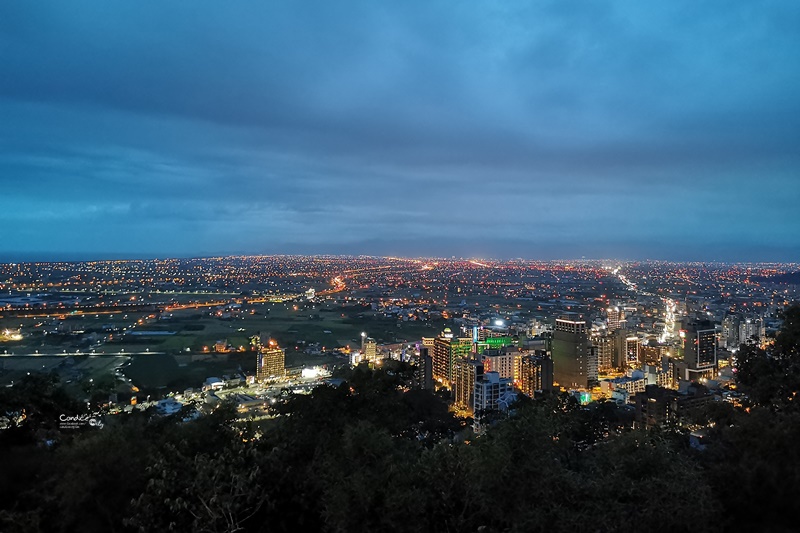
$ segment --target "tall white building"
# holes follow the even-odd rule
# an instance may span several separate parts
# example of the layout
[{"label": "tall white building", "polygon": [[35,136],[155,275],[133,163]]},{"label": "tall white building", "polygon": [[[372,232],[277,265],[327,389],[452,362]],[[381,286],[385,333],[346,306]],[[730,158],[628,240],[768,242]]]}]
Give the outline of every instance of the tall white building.
[{"label": "tall white building", "polygon": [[513,383],[511,379],[507,378],[502,378],[498,372],[490,371],[483,374],[484,375],[475,381],[473,412],[480,413],[478,412],[497,410],[499,400],[507,393],[513,391]]},{"label": "tall white building", "polygon": [[506,411],[510,405],[516,400],[516,393],[511,379],[501,377],[497,371],[486,372],[475,381],[473,400],[473,411],[474,423],[473,428],[476,433],[481,431],[484,424],[492,418],[492,414],[501,411]]},{"label": "tall white building", "polygon": [[755,341],[759,345],[763,342],[765,335],[765,328],[762,319],[758,318],[756,319],[748,318],[740,322],[739,329],[739,342],[742,344]]}]

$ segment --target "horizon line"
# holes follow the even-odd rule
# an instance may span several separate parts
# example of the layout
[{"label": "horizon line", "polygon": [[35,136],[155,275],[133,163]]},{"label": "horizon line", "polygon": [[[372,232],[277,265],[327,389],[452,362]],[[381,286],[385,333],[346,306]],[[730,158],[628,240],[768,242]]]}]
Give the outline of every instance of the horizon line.
[{"label": "horizon line", "polygon": [[0,252],[0,264],[61,263],[122,261],[151,261],[175,259],[180,260],[273,257],[299,257],[312,258],[317,257],[393,259],[408,260],[463,261],[477,260],[501,262],[523,261],[547,263],[579,262],[588,263],[606,262],[637,263],[704,264],[713,264],[734,265],[738,264],[761,265],[800,265],[800,262],[791,261],[759,260],[704,260],[700,259],[684,260],[649,258],[640,259],[605,257],[596,258],[590,257],[567,257],[547,259],[528,257],[465,256],[461,255],[437,256],[392,254],[388,255],[361,253],[240,253],[218,253],[178,254],[172,255],[156,253],[125,253],[113,252],[109,253],[79,252],[68,253],[40,252]]}]

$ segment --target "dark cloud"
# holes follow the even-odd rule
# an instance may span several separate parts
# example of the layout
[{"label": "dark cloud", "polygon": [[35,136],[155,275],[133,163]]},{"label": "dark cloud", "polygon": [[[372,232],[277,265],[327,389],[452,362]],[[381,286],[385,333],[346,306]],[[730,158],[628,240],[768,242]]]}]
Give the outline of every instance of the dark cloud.
[{"label": "dark cloud", "polygon": [[0,4],[0,223],[13,227],[0,249],[133,253],[310,252],[440,254],[557,257],[589,255],[680,258],[794,259],[800,249],[800,218],[794,213],[800,193],[800,68],[800,8],[790,3],[599,2],[250,2],[217,2],[53,2]]}]

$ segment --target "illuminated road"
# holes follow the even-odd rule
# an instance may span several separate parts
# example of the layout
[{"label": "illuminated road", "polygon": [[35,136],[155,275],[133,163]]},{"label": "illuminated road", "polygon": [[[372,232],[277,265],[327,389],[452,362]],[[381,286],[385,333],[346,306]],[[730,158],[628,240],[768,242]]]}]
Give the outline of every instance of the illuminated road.
[{"label": "illuminated road", "polygon": [[125,351],[115,352],[98,352],[94,351],[86,352],[76,351],[78,352],[44,353],[35,352],[33,353],[21,353],[7,352],[4,353],[0,353],[0,357],[16,357],[20,356],[43,357],[63,357],[79,355],[98,356],[122,356],[145,355],[164,355],[165,352],[146,351],[140,352],[129,352]]},{"label": "illuminated road", "polygon": [[638,289],[637,284],[633,282],[621,273],[619,268],[612,271],[626,287],[633,292],[647,296],[660,298],[665,307],[665,326],[663,331],[659,336],[659,342],[664,344],[674,336],[674,329],[676,314],[676,302],[671,299],[645,291]]},{"label": "illuminated road", "polygon": [[412,259],[388,258],[408,264],[409,262],[414,266],[398,265],[389,265],[357,269],[344,270],[341,275],[337,276],[331,280],[332,288],[317,292],[317,295],[323,296],[333,294],[344,291],[348,288],[346,280],[354,280],[361,277],[379,272],[402,274],[417,272],[421,270],[429,270],[433,268],[417,260]]},{"label": "illuminated road", "polygon": [[[148,312],[126,309],[118,309],[120,310],[98,311],[84,311],[76,310],[72,311],[60,310],[54,310],[47,313],[21,314],[12,314],[8,317],[21,318],[41,318],[58,317],[92,315],[108,315],[139,312]],[[4,318],[4,315],[0,315],[0,318]]]},{"label": "illuminated road", "polygon": [[243,305],[263,303],[281,303],[285,301],[294,299],[300,296],[299,294],[282,294],[280,295],[272,295],[254,298],[241,298],[222,300],[218,300],[206,302],[193,302],[182,304],[172,304],[165,307],[165,311],[169,311],[210,307],[225,306],[231,303],[232,301],[239,302]]}]

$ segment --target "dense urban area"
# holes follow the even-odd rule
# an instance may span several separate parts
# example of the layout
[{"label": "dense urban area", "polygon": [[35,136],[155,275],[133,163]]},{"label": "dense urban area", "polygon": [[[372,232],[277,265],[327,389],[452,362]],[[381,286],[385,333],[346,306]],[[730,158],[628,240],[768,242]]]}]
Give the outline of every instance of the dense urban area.
[{"label": "dense urban area", "polygon": [[598,261],[552,261],[344,256],[246,256],[187,259],[0,264],[0,445],[4,459],[0,474],[0,531],[357,531],[662,531],[795,530],[789,511],[800,491],[800,414],[794,401],[800,386],[800,264],[747,264]]}]

